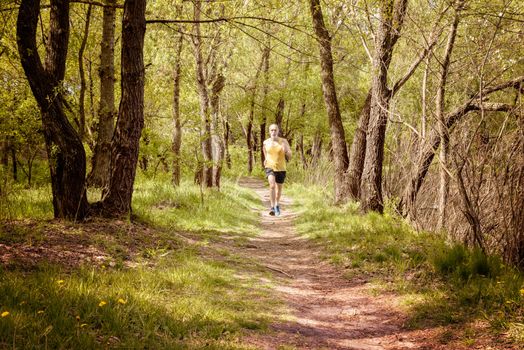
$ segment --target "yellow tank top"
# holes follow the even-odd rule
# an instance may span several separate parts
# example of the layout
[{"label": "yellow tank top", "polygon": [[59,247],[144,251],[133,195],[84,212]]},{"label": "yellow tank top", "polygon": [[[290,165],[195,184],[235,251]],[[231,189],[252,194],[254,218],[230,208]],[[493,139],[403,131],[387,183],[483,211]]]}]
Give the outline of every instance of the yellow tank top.
[{"label": "yellow tank top", "polygon": [[273,171],[286,171],[286,167],[284,147],[282,145],[282,141],[279,137],[277,141],[270,140],[264,143],[266,154],[265,167],[273,169]]}]

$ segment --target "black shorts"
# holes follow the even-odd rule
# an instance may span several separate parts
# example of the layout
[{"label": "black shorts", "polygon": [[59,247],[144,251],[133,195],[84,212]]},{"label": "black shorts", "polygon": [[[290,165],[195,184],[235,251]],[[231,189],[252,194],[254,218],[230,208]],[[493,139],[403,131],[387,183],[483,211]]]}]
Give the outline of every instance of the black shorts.
[{"label": "black shorts", "polygon": [[286,171],[273,171],[273,169],[269,168],[265,168],[266,177],[270,177],[269,176],[274,174],[276,183],[281,184],[283,184],[286,177]]}]

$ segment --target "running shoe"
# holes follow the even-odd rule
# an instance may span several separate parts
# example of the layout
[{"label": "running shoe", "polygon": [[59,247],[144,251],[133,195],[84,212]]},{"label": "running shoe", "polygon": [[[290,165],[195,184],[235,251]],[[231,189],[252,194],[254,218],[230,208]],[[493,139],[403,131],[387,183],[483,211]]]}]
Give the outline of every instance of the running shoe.
[{"label": "running shoe", "polygon": [[279,205],[278,204],[275,208],[275,214],[276,216],[280,216],[281,213]]},{"label": "running shoe", "polygon": [[269,215],[274,216],[275,214],[275,209],[272,207],[271,206],[269,213]]}]

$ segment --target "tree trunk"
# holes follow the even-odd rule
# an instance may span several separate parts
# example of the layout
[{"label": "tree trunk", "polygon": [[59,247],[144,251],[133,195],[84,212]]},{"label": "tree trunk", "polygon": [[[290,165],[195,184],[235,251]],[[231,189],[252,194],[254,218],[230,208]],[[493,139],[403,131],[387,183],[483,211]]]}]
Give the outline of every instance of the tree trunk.
[{"label": "tree trunk", "polygon": [[263,169],[265,161],[265,157],[263,149],[263,143],[266,138],[266,128],[267,118],[265,109],[267,102],[267,97],[269,90],[268,78],[269,72],[270,47],[269,43],[264,47],[263,56],[265,58],[262,70],[264,75],[264,85],[262,91],[262,106],[263,110],[260,117],[259,129],[260,131],[260,143],[259,147],[260,151],[261,166]]},{"label": "tree trunk", "polygon": [[462,212],[466,218],[472,230],[473,236],[471,240],[473,244],[478,246],[484,253],[485,251],[484,242],[483,242],[481,225],[478,213],[470,199],[467,192],[462,174],[464,163],[458,166],[457,175],[459,194],[463,208],[462,207]]},{"label": "tree trunk", "polygon": [[229,170],[232,167],[231,158],[229,151],[229,145],[230,127],[227,115],[224,122],[224,136],[225,154],[226,164]]},{"label": "tree trunk", "polygon": [[16,183],[18,180],[18,171],[17,166],[16,149],[15,144],[12,142],[10,142],[10,154],[12,162],[13,179]]},{"label": "tree trunk", "polygon": [[[277,104],[277,110],[275,116],[275,124],[277,124],[279,129],[280,133],[282,132],[282,123],[285,105],[285,102],[283,98],[281,96]],[[281,136],[283,135],[278,135]]]},{"label": "tree trunk", "polygon": [[322,134],[321,132],[318,128],[314,135],[311,152],[312,153],[311,166],[313,168],[317,166],[319,162],[321,157],[322,147]]},{"label": "tree trunk", "polygon": [[448,166],[449,140],[449,131],[446,125],[445,118],[445,92],[449,67],[453,48],[457,31],[459,20],[458,10],[456,10],[453,22],[450,31],[444,54],[444,59],[442,63],[442,69],[436,97],[436,115],[438,123],[438,129],[441,141],[440,154],[440,183],[439,192],[438,215],[437,229],[440,230],[444,228],[446,220],[446,211],[449,189],[449,177],[447,171]]},{"label": "tree trunk", "polygon": [[[398,39],[408,0],[399,0],[395,7],[394,0],[388,0],[381,3],[380,14],[380,22],[375,35],[375,51],[373,59],[373,76],[371,97],[370,118],[366,140],[366,148],[364,166],[361,182],[361,211],[366,212],[371,210],[382,213],[384,208],[382,192],[382,169],[384,154],[384,148],[385,136],[391,92],[387,85],[388,68],[391,61],[393,48]],[[393,20],[394,15],[397,21]]]},{"label": "tree trunk", "polygon": [[200,99],[201,133],[201,143],[203,158],[202,183],[207,187],[213,187],[212,170],[212,154],[211,131],[209,105],[209,98],[206,83],[206,78],[204,74],[204,64],[202,54],[202,44],[200,27],[201,5],[201,0],[194,1],[194,20],[192,41],[194,46],[194,52],[196,63],[196,74],[197,86]]},{"label": "tree trunk", "polygon": [[355,132],[350,150],[349,164],[347,172],[347,178],[350,198],[356,200],[360,200],[360,187],[365,158],[366,144],[366,135],[368,127],[370,114],[371,98],[372,94],[370,89],[360,113],[358,124],[357,128]]},{"label": "tree trunk", "polygon": [[225,85],[225,77],[219,72],[215,77],[215,78],[212,84],[210,105],[211,109],[211,117],[212,115],[211,124],[213,168],[212,173],[212,178],[213,186],[220,188],[221,172],[223,164],[224,152],[224,146],[220,137],[219,130],[219,123],[220,109],[219,100],[220,94]]},{"label": "tree trunk", "polygon": [[307,169],[308,165],[305,155],[304,150],[303,138],[303,134],[301,133],[299,134],[297,145],[297,149],[300,155],[303,168],[303,169]]},{"label": "tree trunk", "polygon": [[115,26],[116,10],[114,6],[116,0],[105,0],[108,6],[104,7],[103,14],[103,28],[101,44],[101,50],[99,75],[100,79],[100,94],[99,119],[96,143],[92,159],[92,169],[88,178],[88,183],[93,186],[107,188],[109,184],[111,155],[111,140],[113,136],[115,111],[115,69],[114,65],[115,35]]},{"label": "tree trunk", "polygon": [[146,0],[126,0],[124,4],[124,11],[122,25],[122,46],[121,59],[122,63],[121,80],[121,88],[122,94],[116,127],[112,142],[111,165],[111,174],[108,192],[103,200],[104,215],[119,216],[131,214],[131,204],[139,152],[139,143],[144,122],[144,71],[143,52],[144,38],[146,26],[145,19]]},{"label": "tree trunk", "polygon": [[[251,95],[250,108],[246,136],[246,142],[248,149],[248,173],[251,174],[253,169],[254,153],[254,143],[253,126],[255,106],[257,89],[259,76],[265,65],[266,56],[264,51],[261,56],[261,60],[259,65],[257,68],[254,79],[251,81],[251,85],[249,90],[251,90]],[[261,140],[262,143],[265,140]]]},{"label": "tree trunk", "polygon": [[88,210],[88,205],[85,190],[85,179],[86,163],[85,152],[80,138],[78,134],[69,122],[63,110],[63,100],[61,82],[64,78],[65,72],[69,33],[69,0],[52,0],[50,4],[50,29],[45,65],[45,69],[40,59],[36,42],[37,25],[39,17],[40,0],[23,0],[20,5],[17,22],[17,43],[22,66],[29,82],[32,91],[41,111],[44,137],[49,161],[53,199],[54,217],[59,218],[78,219],[86,217]]},{"label": "tree trunk", "polygon": [[347,183],[345,180],[345,172],[349,162],[344,130],[342,122],[337,98],[333,72],[333,62],[331,48],[331,38],[325,26],[319,0],[310,0],[310,9],[316,36],[319,44],[321,68],[322,88],[329,121],[332,146],[335,169],[335,203],[343,202],[347,197],[348,192]]},{"label": "tree trunk", "polygon": [[182,34],[180,34],[178,38],[175,54],[175,63],[173,81],[173,140],[172,145],[173,159],[172,182],[174,186],[179,186],[181,178],[180,163],[180,152],[182,140],[182,133],[180,117],[180,87],[181,65],[181,55],[183,40]]},{"label": "tree trunk", "polygon": [[79,135],[82,140],[85,138],[86,124],[85,101],[86,83],[84,65],[84,53],[89,33],[90,22],[91,16],[92,6],[90,3],[87,8],[86,18],[83,36],[78,55],[79,74],[80,80],[79,103]]}]

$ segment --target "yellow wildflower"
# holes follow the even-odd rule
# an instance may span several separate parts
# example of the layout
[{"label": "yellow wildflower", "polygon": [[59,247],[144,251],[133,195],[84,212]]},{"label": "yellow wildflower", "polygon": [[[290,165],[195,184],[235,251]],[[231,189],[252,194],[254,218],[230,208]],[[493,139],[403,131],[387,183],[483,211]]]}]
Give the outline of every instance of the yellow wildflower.
[{"label": "yellow wildflower", "polygon": [[38,312],[37,310],[37,314],[42,314],[45,312],[43,310],[39,310]]},{"label": "yellow wildflower", "polygon": [[82,328],[88,325],[85,323],[84,323],[79,326]]},{"label": "yellow wildflower", "polygon": [[7,311],[5,311],[0,314],[0,315],[2,318],[8,316],[10,313]]},{"label": "yellow wildflower", "polygon": [[61,285],[66,281],[62,280],[58,280],[57,283],[59,285]]},{"label": "yellow wildflower", "polygon": [[520,290],[520,295],[524,297],[524,288]]},{"label": "yellow wildflower", "polygon": [[118,301],[118,303],[122,304],[126,304],[127,302],[127,301],[121,298],[119,298]]},{"label": "yellow wildflower", "polygon": [[102,307],[106,305],[107,303],[104,301],[100,301],[99,306],[100,307]]}]

